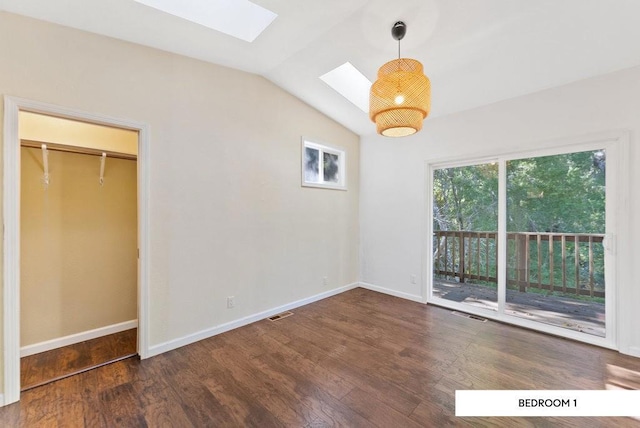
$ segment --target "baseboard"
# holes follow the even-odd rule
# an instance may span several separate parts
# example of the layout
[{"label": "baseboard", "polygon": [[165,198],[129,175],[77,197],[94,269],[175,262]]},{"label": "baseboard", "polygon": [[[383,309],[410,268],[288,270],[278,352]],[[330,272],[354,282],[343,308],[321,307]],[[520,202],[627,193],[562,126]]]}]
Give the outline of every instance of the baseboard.
[{"label": "baseboard", "polygon": [[138,324],[137,319],[128,321],[103,327],[58,338],[26,346],[20,348],[20,356],[23,357],[28,356],[58,348],[108,335],[135,328],[137,328]]},{"label": "baseboard", "polygon": [[6,404],[4,398],[4,394],[0,394],[0,406],[5,406]]},{"label": "baseboard", "polygon": [[640,358],[640,347],[635,346],[631,346],[626,348],[625,353],[622,349],[620,352],[628,355]]},{"label": "baseboard", "polygon": [[265,311],[207,329],[156,345],[154,345],[149,348],[147,356],[152,357],[190,344],[261,320],[279,313],[312,303],[344,292],[358,287],[359,283],[354,283],[341,287],[290,303]]},{"label": "baseboard", "polygon": [[421,303],[424,303],[422,296],[402,292],[390,289],[375,285],[361,282],[359,285],[362,288],[401,298]]}]

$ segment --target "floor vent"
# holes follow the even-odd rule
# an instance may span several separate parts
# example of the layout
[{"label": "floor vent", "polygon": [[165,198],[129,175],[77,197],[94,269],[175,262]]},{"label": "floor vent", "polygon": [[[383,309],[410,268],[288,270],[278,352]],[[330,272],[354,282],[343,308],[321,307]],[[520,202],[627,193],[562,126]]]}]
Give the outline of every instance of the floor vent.
[{"label": "floor vent", "polygon": [[280,313],[268,318],[271,321],[276,321],[290,316],[293,315],[293,312],[287,311],[286,312]]},{"label": "floor vent", "polygon": [[484,322],[488,321],[486,320],[488,319],[484,318],[478,316],[465,313],[456,311],[452,311],[452,314],[463,317],[479,321]]}]

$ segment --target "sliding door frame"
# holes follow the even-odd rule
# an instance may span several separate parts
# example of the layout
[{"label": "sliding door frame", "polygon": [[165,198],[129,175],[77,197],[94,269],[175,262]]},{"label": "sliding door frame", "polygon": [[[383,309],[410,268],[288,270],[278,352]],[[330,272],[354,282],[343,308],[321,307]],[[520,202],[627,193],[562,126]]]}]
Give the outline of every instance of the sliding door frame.
[{"label": "sliding door frame", "polygon": [[[436,305],[481,316],[487,318],[612,349],[619,349],[618,334],[619,320],[617,279],[621,267],[617,255],[619,248],[627,248],[625,232],[629,230],[629,220],[626,211],[629,201],[629,169],[628,165],[629,153],[629,134],[625,131],[615,131],[541,143],[540,149],[505,153],[498,153],[484,157],[459,157],[428,161],[425,166],[426,180],[425,235],[424,239],[423,276],[427,282],[423,290],[423,301]],[[605,283],[606,298],[605,303],[605,337],[600,337],[551,325],[516,317],[505,313],[506,302],[507,222],[507,180],[506,165],[508,161],[533,157],[550,156],[605,148],[607,154],[606,187]],[[497,163],[499,167],[498,228],[498,245],[500,249],[498,253],[497,286],[498,312],[440,298],[433,295],[433,233],[433,184],[434,170],[453,167],[473,166],[488,163]]]}]

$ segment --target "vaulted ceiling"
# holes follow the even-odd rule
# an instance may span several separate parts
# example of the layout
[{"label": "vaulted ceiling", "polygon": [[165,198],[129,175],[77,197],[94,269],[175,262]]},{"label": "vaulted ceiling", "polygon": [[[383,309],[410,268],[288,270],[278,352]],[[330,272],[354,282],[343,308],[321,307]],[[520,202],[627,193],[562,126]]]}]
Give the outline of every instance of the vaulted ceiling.
[{"label": "vaulted ceiling", "polygon": [[0,0],[0,9],[144,45],[261,75],[313,106],[360,135],[372,134],[376,130],[367,115],[320,80],[319,76],[349,61],[371,81],[375,80],[378,67],[397,56],[397,43],[390,37],[390,29],[395,21],[404,20],[409,30],[402,44],[402,55],[421,60],[432,83],[432,117],[464,110],[640,64],[640,0],[401,0],[252,0],[257,4],[275,12],[279,17],[251,44],[130,0]]}]

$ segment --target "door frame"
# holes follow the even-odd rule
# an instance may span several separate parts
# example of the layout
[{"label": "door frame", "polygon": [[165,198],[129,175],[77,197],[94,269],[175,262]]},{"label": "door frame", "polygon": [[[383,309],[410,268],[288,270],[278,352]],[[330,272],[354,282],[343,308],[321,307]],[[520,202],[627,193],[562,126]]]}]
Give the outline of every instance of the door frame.
[{"label": "door frame", "polygon": [[[628,247],[627,237],[624,232],[629,230],[628,206],[629,202],[629,132],[624,129],[542,142],[538,149],[509,152],[494,152],[481,157],[453,157],[425,162],[425,213],[423,217],[425,234],[423,244],[423,275],[426,285],[423,289],[423,298],[425,302],[503,322],[615,350],[623,349],[625,345],[622,332],[623,327],[620,300],[620,295],[626,295],[627,291],[621,289],[620,284],[624,282],[622,255]],[[500,166],[499,178],[500,194],[499,212],[498,219],[499,227],[498,246],[506,249],[506,172],[505,163],[509,160],[590,150],[605,148],[614,155],[607,159],[612,168],[607,168],[607,225],[606,244],[609,262],[604,269],[607,273],[606,327],[606,338],[599,337],[554,326],[522,319],[507,315],[500,309],[496,312],[438,298],[433,296],[433,209],[433,171],[440,168],[466,166],[496,161]],[[498,300],[499,308],[504,308],[506,299],[506,273],[503,268],[498,270]],[[506,252],[500,250],[498,262],[499,266],[506,266]]]},{"label": "door frame", "polygon": [[131,130],[138,132],[137,180],[138,250],[137,312],[138,324],[137,352],[143,360],[149,355],[148,329],[149,248],[149,126],[143,123],[96,114],[36,101],[4,95],[3,179],[3,219],[4,223],[3,262],[3,332],[4,405],[19,401],[20,395],[20,175],[19,111],[25,111],[96,124]]}]

